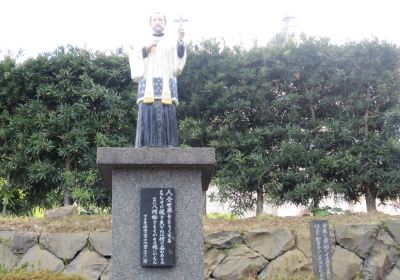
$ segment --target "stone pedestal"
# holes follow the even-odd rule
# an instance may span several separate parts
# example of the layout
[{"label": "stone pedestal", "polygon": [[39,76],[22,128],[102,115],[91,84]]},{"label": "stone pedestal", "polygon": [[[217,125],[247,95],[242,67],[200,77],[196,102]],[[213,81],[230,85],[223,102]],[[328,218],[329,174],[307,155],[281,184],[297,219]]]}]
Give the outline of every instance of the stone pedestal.
[{"label": "stone pedestal", "polygon": [[[215,163],[215,152],[213,148],[98,148],[97,153],[97,161],[105,186],[112,190],[112,251],[113,267],[112,280],[149,279],[172,279],[176,280],[183,279],[200,280],[204,279],[203,272],[204,261],[203,254],[203,233],[202,216],[204,204],[202,192],[207,190],[213,171]],[[140,261],[140,188],[175,188],[175,223],[176,247],[175,252],[176,262],[173,267],[163,268],[142,267]]]}]

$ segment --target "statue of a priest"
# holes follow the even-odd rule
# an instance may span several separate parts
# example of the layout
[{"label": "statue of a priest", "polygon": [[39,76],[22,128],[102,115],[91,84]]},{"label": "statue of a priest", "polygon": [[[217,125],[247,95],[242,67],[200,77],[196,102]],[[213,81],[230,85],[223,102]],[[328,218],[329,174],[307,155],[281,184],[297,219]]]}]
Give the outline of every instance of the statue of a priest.
[{"label": "statue of a priest", "polygon": [[153,33],[147,44],[133,49],[129,56],[132,79],[138,83],[138,88],[137,101],[139,108],[138,112],[135,147],[137,148],[144,147],[174,147],[178,146],[178,137],[176,111],[176,107],[178,103],[177,81],[176,77],[182,72],[186,61],[186,55],[185,46],[183,40],[185,33],[181,25],[178,31],[178,38],[170,40],[164,36],[164,31],[167,21],[165,15],[160,13],[153,13],[150,18],[150,26]]}]

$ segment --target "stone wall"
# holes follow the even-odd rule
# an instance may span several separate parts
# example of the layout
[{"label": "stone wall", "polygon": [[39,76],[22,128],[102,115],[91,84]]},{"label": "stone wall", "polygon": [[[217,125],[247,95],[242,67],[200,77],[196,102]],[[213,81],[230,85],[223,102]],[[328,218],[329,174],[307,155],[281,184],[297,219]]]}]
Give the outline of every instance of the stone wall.
[{"label": "stone wall", "polygon": [[106,280],[111,279],[111,232],[101,232],[59,233],[45,233],[41,234],[29,232],[17,233],[19,232],[0,231],[0,264],[8,270],[14,267],[25,266],[28,271],[37,270],[48,270],[57,272],[62,271],[67,274],[76,274],[81,275],[89,280]]},{"label": "stone wall", "polygon": [[[276,228],[253,229],[243,233],[228,231],[211,233],[204,236],[205,268],[206,279],[230,280],[241,279],[274,279],[278,274],[281,279],[290,279],[294,274],[299,279],[308,279],[312,274],[312,260],[309,228],[292,229]],[[0,263],[7,269],[25,265],[27,270],[48,269],[54,271],[62,271],[68,274],[79,274],[90,280],[100,280],[111,279],[111,232],[45,233],[40,234],[29,232],[20,233],[5,231],[0,231]],[[400,278],[400,220],[386,220],[378,224],[356,225],[338,225],[331,229],[333,268],[335,279],[395,280]]]}]

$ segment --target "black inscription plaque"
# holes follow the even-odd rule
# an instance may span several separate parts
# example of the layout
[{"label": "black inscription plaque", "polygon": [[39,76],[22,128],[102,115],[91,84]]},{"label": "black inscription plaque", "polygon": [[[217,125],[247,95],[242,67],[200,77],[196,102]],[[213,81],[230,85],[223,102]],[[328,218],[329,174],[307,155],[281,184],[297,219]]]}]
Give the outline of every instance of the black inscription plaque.
[{"label": "black inscription plaque", "polygon": [[318,280],[333,280],[332,260],[331,253],[331,245],[329,227],[329,222],[326,220],[315,220],[310,222],[310,232],[312,249],[314,274]]},{"label": "black inscription plaque", "polygon": [[142,188],[140,191],[140,227],[141,231],[140,236],[140,250],[141,266],[146,267],[171,267],[175,265],[175,192],[173,188]]}]

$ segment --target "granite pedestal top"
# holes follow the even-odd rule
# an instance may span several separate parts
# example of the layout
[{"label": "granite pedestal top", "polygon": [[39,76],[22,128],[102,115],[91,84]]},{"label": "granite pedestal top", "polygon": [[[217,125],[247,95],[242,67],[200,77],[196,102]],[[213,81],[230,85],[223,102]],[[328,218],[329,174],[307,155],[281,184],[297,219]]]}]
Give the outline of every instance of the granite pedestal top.
[{"label": "granite pedestal top", "polygon": [[112,189],[112,174],[113,170],[154,168],[169,169],[183,168],[184,169],[197,169],[201,170],[202,187],[203,191],[207,190],[213,174],[216,162],[215,159],[215,148],[127,148],[99,147],[97,150],[97,162],[105,187],[110,190]]}]

